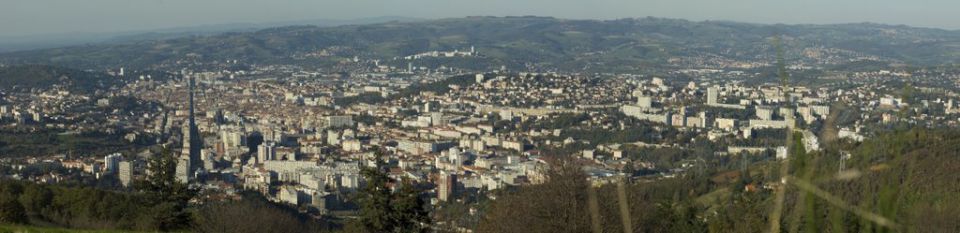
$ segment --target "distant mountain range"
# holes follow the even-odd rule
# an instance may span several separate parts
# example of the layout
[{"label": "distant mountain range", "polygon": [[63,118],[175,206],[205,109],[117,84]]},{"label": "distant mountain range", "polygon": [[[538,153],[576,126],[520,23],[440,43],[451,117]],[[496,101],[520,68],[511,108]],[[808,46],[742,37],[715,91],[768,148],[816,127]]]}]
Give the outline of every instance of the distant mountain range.
[{"label": "distant mountain range", "polygon": [[[461,18],[324,27],[320,26],[289,26],[250,31],[168,38],[147,35],[119,42],[15,52],[0,54],[0,62],[9,64],[38,63],[85,69],[103,69],[123,66],[136,68],[169,69],[177,68],[178,61],[189,60],[214,61],[234,60],[262,64],[311,64],[310,60],[337,61],[357,56],[391,61],[395,58],[428,51],[466,50],[475,45],[482,57],[445,60],[480,69],[504,66],[521,69],[538,68],[580,72],[633,71],[656,67],[688,68],[689,64],[742,62],[763,64],[774,60],[775,50],[772,42],[774,37],[781,37],[788,60],[795,63],[814,64],[827,60],[839,62],[854,62],[865,57],[882,62],[924,66],[960,63],[960,31],[864,23],[828,25],[770,25],[717,21],[696,22],[676,19],[646,18],[611,20],[571,20],[542,17],[469,17]],[[424,59],[416,63],[430,65],[440,64],[438,60]],[[326,55],[304,59],[302,55],[314,54],[326,51]],[[398,66],[407,61],[395,61]]]},{"label": "distant mountain range", "polygon": [[385,17],[378,17],[347,20],[323,19],[272,22],[266,23],[235,23],[156,29],[113,32],[91,32],[61,33],[21,36],[0,37],[0,52],[9,52],[53,48],[79,45],[102,44],[110,44],[149,40],[173,39],[178,37],[212,35],[230,32],[251,32],[267,28],[295,25],[310,25],[324,27],[347,25],[371,24],[389,22],[410,22],[423,20],[416,18],[387,16]]}]

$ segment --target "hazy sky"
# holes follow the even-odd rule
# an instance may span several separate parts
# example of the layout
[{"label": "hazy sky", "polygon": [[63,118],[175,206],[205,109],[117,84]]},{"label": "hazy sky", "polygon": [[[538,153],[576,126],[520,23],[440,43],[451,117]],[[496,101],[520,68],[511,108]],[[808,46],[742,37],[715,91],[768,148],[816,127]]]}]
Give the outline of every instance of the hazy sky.
[{"label": "hazy sky", "polygon": [[0,37],[58,33],[89,32],[111,32],[232,23],[256,23],[316,19],[352,19],[385,16],[399,16],[423,18],[437,18],[485,15],[503,16],[510,15],[533,15],[580,19],[606,19],[653,16],[697,20],[728,20],[764,23],[829,23],[872,22],[953,29],[960,29],[960,1],[956,0],[255,0],[0,0]]}]

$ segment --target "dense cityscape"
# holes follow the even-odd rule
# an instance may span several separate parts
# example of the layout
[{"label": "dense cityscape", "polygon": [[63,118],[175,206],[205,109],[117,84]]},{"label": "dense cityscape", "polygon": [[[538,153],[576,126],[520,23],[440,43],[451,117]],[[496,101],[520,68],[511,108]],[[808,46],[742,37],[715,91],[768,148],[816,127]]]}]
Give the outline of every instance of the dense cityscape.
[{"label": "dense cityscape", "polygon": [[[638,232],[754,232],[780,228],[779,212],[758,206],[761,221],[738,225],[724,209],[749,208],[728,203],[757,203],[787,205],[784,215],[807,220],[801,208],[824,210],[810,215],[833,216],[832,205],[847,206],[839,221],[862,222],[846,231],[921,229],[912,208],[901,209],[908,217],[885,212],[875,218],[865,210],[889,208],[857,203],[844,194],[821,195],[809,190],[839,190],[831,177],[877,177],[903,159],[867,159],[860,154],[912,153],[924,144],[939,145],[960,127],[960,71],[954,64],[915,66],[883,55],[829,47],[812,47],[784,54],[778,34],[760,40],[767,49],[752,56],[725,57],[699,53],[670,56],[665,63],[637,73],[615,68],[595,73],[604,62],[592,62],[583,69],[550,68],[546,62],[532,60],[524,65],[502,65],[477,61],[494,59],[489,46],[468,44],[436,50],[417,50],[391,57],[364,52],[364,48],[332,46],[305,53],[291,53],[279,63],[255,62],[244,56],[215,58],[211,55],[190,53],[158,64],[93,66],[69,71],[53,66],[20,64],[15,60],[0,60],[0,78],[9,80],[0,90],[0,176],[18,185],[39,184],[51,187],[92,187],[112,193],[144,193],[164,173],[191,192],[183,207],[188,209],[257,198],[297,216],[298,221],[319,223],[318,231],[339,231],[370,215],[369,192],[412,193],[414,209],[425,211],[404,229],[366,228],[360,231],[435,232],[567,232],[515,226],[525,220],[505,220],[511,211],[527,216],[537,198],[510,201],[511,196],[551,189],[565,166],[575,166],[587,188],[531,195],[547,199],[575,192],[584,204],[570,208],[586,213],[582,225],[568,231],[617,232],[595,222],[601,219],[617,228],[631,226]],[[699,209],[684,223],[696,228],[669,228],[661,222],[622,221],[630,216],[663,220],[671,217],[653,217],[655,204],[627,207],[625,194],[631,202],[672,199],[680,208]],[[65,221],[39,211],[19,224],[123,230],[179,230]],[[892,135],[921,135],[942,139],[890,149],[881,148]],[[936,208],[943,221],[932,220],[928,233],[949,229],[958,212]],[[686,192],[672,188],[624,194],[624,187],[657,187],[669,183]],[[810,229],[810,223],[784,216],[784,227]],[[30,78],[52,76],[52,85],[35,84]],[[949,206],[956,198],[944,197],[936,206]],[[75,77],[98,73],[96,82]],[[898,201],[928,196],[903,194]],[[924,169],[917,161],[908,169]],[[929,170],[935,177],[947,170]],[[87,84],[98,88],[77,89]]]}]

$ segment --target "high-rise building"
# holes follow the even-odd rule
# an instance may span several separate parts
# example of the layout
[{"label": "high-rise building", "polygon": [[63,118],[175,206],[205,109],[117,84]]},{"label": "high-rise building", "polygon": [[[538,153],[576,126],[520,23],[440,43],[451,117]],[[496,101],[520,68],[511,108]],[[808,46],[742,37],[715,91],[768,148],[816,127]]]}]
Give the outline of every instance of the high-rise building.
[{"label": "high-rise building", "polygon": [[242,132],[235,131],[229,130],[225,130],[221,132],[221,140],[224,144],[225,147],[231,148],[243,146],[245,145],[245,137]]},{"label": "high-rise building", "polygon": [[214,153],[209,150],[203,150],[202,157],[202,166],[206,171],[210,171],[216,169],[218,161],[217,156],[216,158],[216,153]]},{"label": "high-rise building", "polygon": [[264,142],[264,143],[258,146],[257,154],[258,158],[258,162],[263,163],[263,162],[276,159],[275,143],[273,142]]},{"label": "high-rise building", "polygon": [[453,164],[457,166],[463,165],[464,159],[460,150],[458,147],[453,147],[449,149],[448,153],[449,157],[448,160]]},{"label": "high-rise building", "polygon": [[703,112],[703,111],[699,113],[699,117],[700,123],[699,122],[700,127],[709,127],[710,123],[710,121],[707,116],[706,112]]},{"label": "high-rise building", "polygon": [[327,128],[344,127],[352,127],[354,123],[353,119],[352,121],[352,116],[348,115],[345,115],[341,116],[327,116],[325,117],[326,125]]},{"label": "high-rise building", "polygon": [[117,172],[118,172],[119,162],[123,159],[122,155],[118,153],[116,153],[105,156],[104,161],[104,167],[105,173],[108,173],[113,174]]},{"label": "high-rise building", "polygon": [[401,140],[399,139],[397,149],[404,152],[415,155],[422,155],[422,154],[438,152],[440,149],[440,145],[437,143],[425,141]]},{"label": "high-rise building", "polygon": [[429,101],[425,103],[423,107],[424,112],[434,112],[439,111],[439,102],[435,101]]},{"label": "high-rise building", "polygon": [[42,113],[38,111],[32,111],[31,110],[30,115],[32,122],[37,123],[42,123],[44,122],[44,118],[43,113]]},{"label": "high-rise building", "polygon": [[118,178],[123,186],[128,187],[130,186],[133,176],[133,163],[129,161],[123,161],[119,163],[119,165]]},{"label": "high-rise building", "polygon": [[718,104],[719,91],[717,87],[708,87],[707,90],[707,104],[709,105],[713,105]]},{"label": "high-rise building", "polygon": [[440,126],[448,124],[443,120],[443,113],[439,112],[432,112],[430,115],[430,121],[432,126]]},{"label": "high-rise building", "polygon": [[830,112],[830,106],[824,105],[813,105],[809,107],[814,114],[824,117],[829,116]]},{"label": "high-rise building", "polygon": [[184,157],[182,157],[178,159],[177,164],[175,171],[175,176],[177,181],[183,183],[188,183],[190,180],[191,170],[190,168],[192,164],[191,163],[189,159]]},{"label": "high-rise building", "polygon": [[652,97],[648,96],[640,96],[638,97],[637,106],[644,109],[648,109],[652,108],[652,102],[653,104]]},{"label": "high-rise building", "polygon": [[784,118],[786,119],[790,119],[794,118],[796,113],[794,109],[793,108],[785,107],[780,107],[778,111],[778,114]]},{"label": "high-rise building", "polygon": [[439,176],[437,188],[437,198],[441,201],[447,201],[451,199],[454,195],[456,184],[456,175],[445,171],[442,171]]},{"label": "high-rise building", "polygon": [[221,109],[217,109],[213,114],[213,119],[216,124],[222,124],[226,123],[226,117],[223,110]]},{"label": "high-rise building", "polygon": [[774,114],[774,112],[773,108],[767,107],[759,107],[759,105],[756,109],[756,115],[758,119],[763,120],[771,120]]}]

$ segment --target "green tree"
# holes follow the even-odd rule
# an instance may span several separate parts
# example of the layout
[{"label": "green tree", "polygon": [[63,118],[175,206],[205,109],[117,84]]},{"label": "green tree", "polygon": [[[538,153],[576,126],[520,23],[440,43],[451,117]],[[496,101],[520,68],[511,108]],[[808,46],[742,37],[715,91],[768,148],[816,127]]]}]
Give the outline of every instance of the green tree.
[{"label": "green tree", "polygon": [[376,169],[370,168],[364,168],[361,173],[367,183],[365,185],[358,194],[357,201],[360,207],[360,216],[353,224],[363,232],[391,232],[387,229],[392,229],[390,209],[390,201],[391,195],[387,183],[389,179],[385,174]]},{"label": "green tree", "polygon": [[165,151],[162,155],[150,159],[148,163],[148,170],[146,179],[138,184],[139,189],[145,193],[145,200],[151,210],[146,221],[150,228],[164,231],[168,231],[182,229],[188,227],[191,221],[191,216],[187,210],[189,200],[193,198],[196,192],[186,184],[178,182],[175,177],[176,161],[169,151]]},{"label": "green tree", "polygon": [[587,191],[590,186],[586,175],[580,166],[571,160],[558,162],[547,173],[548,180],[544,183],[520,188],[514,192],[505,193],[493,202],[478,226],[477,232],[591,232],[591,214],[588,210],[588,195]]},{"label": "green tree", "polygon": [[412,182],[403,182],[399,189],[393,195],[391,199],[392,214],[392,221],[395,225],[394,232],[428,232],[426,227],[430,222],[429,212],[424,208],[425,203],[420,196],[421,192],[416,188]]},{"label": "green tree", "polygon": [[19,202],[23,205],[28,215],[33,217],[37,217],[41,216],[42,210],[51,204],[53,199],[53,193],[46,187],[39,185],[28,185],[24,187],[23,193],[19,196]]},{"label": "green tree", "polygon": [[194,215],[193,231],[200,232],[260,233],[269,232],[285,233],[292,232],[315,232],[321,227],[311,219],[303,220],[299,218],[296,211],[291,209],[286,209],[269,202],[263,197],[255,193],[247,193],[242,196],[242,200],[206,204],[198,208]]},{"label": "green tree", "polygon": [[426,227],[430,221],[428,212],[424,207],[424,202],[420,197],[420,191],[410,182],[398,182],[399,186],[398,191],[392,192],[387,184],[393,181],[379,168],[383,166],[380,160],[382,152],[377,149],[378,168],[365,168],[361,171],[366,183],[357,196],[357,202],[360,207],[360,217],[347,226],[349,231],[366,232],[427,232]]},{"label": "green tree", "polygon": [[25,208],[18,202],[14,196],[7,194],[0,193],[0,223],[16,224],[20,224],[27,223],[28,220]]}]

